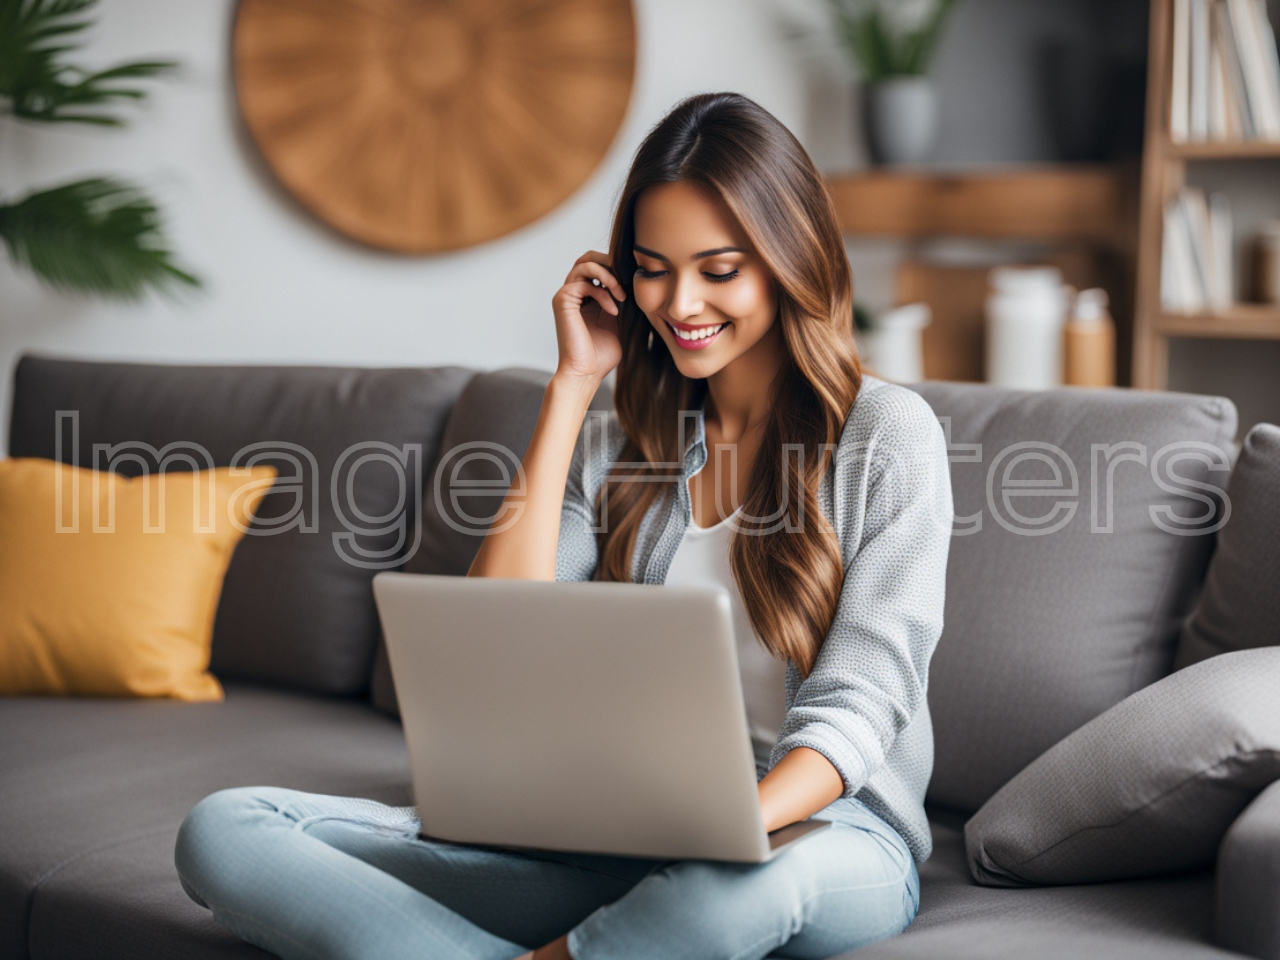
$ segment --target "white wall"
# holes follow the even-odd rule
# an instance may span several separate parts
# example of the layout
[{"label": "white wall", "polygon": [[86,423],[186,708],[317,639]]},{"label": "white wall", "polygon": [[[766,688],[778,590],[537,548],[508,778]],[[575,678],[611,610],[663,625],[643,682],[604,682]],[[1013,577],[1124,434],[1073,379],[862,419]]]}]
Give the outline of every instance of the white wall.
[{"label": "white wall", "polygon": [[[645,133],[682,95],[713,89],[734,89],[751,96],[799,133],[806,115],[806,80],[797,63],[808,55],[778,29],[779,4],[768,0],[638,0],[639,64],[633,99],[623,129],[603,164],[567,203],[540,221],[499,241],[451,255],[404,258],[364,248],[321,225],[277,185],[239,123],[231,84],[229,46],[233,0],[106,0],[82,60],[91,65],[161,55],[183,61],[181,77],[153,84],[154,94],[125,132],[0,123],[0,196],[97,173],[124,175],[144,185],[161,201],[181,259],[206,279],[206,290],[174,301],[158,297],[131,306],[50,294],[0,257],[0,398],[4,398],[4,436],[13,363],[24,350],[78,357],[204,362],[306,362],[382,365],[462,364],[486,368],[516,364],[552,368],[556,357],[549,299],[580,252],[605,245],[612,206],[632,153]],[[801,15],[822,12],[811,3],[798,2]]]},{"label": "white wall", "polygon": [[[714,89],[736,89],[756,99],[794,130],[824,170],[841,171],[866,162],[857,140],[852,74],[827,26],[825,0],[634,0],[639,22],[639,64],[632,104],[622,131],[602,166],[570,200],[539,222],[496,242],[461,253],[430,257],[394,256],[362,247],[325,228],[275,183],[237,119],[229,68],[229,37],[234,0],[104,0],[82,61],[94,67],[136,57],[169,56],[184,62],[182,76],[152,84],[153,94],[124,132],[22,125],[0,119],[0,196],[87,175],[122,174],[144,185],[161,202],[180,257],[208,282],[203,292],[127,306],[50,294],[0,258],[0,448],[4,449],[12,366],[24,350],[74,357],[199,362],[303,362],[381,365],[553,366],[556,351],[548,301],[573,261],[584,250],[605,245],[612,206],[632,153],[647,129],[685,94]],[[1141,50],[1142,40],[1114,0],[966,0],[956,8],[934,68],[944,113],[937,158],[941,166],[1053,159],[1038,89],[1036,53],[1045,39],[1125,34],[1124,46]],[[892,272],[903,246],[863,241],[850,247],[859,299],[876,308],[892,302]],[[1175,387],[1237,394],[1240,388],[1238,356],[1226,355],[1194,364],[1194,382],[1181,372],[1190,365],[1175,357]],[[1238,397],[1249,420],[1272,415],[1276,388],[1262,370],[1250,379],[1266,398]]]}]

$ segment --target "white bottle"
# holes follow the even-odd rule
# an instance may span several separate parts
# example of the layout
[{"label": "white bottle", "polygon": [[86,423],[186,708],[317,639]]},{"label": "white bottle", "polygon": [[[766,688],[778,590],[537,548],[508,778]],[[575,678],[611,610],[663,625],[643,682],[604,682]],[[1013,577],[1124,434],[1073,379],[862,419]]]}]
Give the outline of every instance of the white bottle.
[{"label": "white bottle", "polygon": [[1068,288],[1063,285],[1061,271],[1054,266],[1002,267],[992,270],[989,275],[990,293],[986,301],[986,380],[993,385],[1023,389],[1048,389],[1062,384],[1063,330],[1067,310]]},{"label": "white bottle", "polygon": [[860,338],[870,372],[887,380],[903,383],[914,383],[924,379],[923,360],[923,330],[931,322],[931,310],[926,303],[914,303],[895,308],[879,316],[870,330],[864,332]]}]

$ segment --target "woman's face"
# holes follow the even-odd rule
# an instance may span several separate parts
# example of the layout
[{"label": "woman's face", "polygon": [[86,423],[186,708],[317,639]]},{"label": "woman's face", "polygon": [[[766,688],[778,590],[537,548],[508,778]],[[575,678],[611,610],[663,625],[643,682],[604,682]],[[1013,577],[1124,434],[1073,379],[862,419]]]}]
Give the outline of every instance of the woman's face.
[{"label": "woman's face", "polygon": [[774,279],[723,200],[711,191],[686,181],[649,187],[640,194],[635,207],[635,257],[638,267],[633,279],[634,300],[665,343],[682,375],[696,379],[708,378],[751,350],[781,350],[780,329],[776,319],[777,299]]}]

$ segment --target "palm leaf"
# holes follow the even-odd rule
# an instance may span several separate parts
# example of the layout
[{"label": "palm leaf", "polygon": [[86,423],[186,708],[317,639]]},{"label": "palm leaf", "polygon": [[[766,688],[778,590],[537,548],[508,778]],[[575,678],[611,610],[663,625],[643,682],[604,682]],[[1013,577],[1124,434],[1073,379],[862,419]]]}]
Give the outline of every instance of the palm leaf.
[{"label": "palm leaf", "polygon": [[925,74],[941,34],[943,24],[955,0],[938,0],[927,22],[918,29],[902,35],[897,34],[889,28],[877,3],[872,0],[828,0],[833,13],[838,34],[859,68],[864,82],[875,83],[893,76],[915,76]]},{"label": "palm leaf", "polygon": [[878,8],[874,8],[862,18],[862,27],[868,36],[867,45],[876,51],[876,68],[875,79],[880,80],[888,76],[896,75],[900,71],[899,52],[895,43],[895,38],[885,25]]},{"label": "palm leaf", "polygon": [[939,0],[928,22],[918,30],[904,39],[903,56],[903,68],[905,73],[923,75],[927,70],[935,49],[941,37],[942,27],[955,0]]},{"label": "palm leaf", "polygon": [[84,16],[98,0],[0,0],[0,101],[8,101],[9,113],[25,119],[52,122],[73,122],[120,127],[125,121],[101,108],[121,101],[142,99],[146,91],[128,81],[144,79],[171,71],[177,65],[167,61],[142,61],[123,64],[94,74],[62,62],[63,55],[79,48],[79,36],[92,22]]},{"label": "palm leaf", "polygon": [[16,203],[0,204],[0,235],[16,264],[30,269],[39,279],[56,290],[99,294],[125,299],[138,299],[149,289],[168,290],[177,285],[200,287],[200,279],[176,266],[162,234],[159,212],[149,198],[132,186],[116,180],[100,178],[70,183],[53,189],[32,193]]},{"label": "palm leaf", "polygon": [[878,35],[871,27],[870,19],[874,14],[865,11],[865,5],[858,5],[861,9],[852,6],[844,0],[829,0],[839,37],[860,69],[863,79],[867,82],[875,82],[881,79],[886,73],[885,50],[878,42]]}]

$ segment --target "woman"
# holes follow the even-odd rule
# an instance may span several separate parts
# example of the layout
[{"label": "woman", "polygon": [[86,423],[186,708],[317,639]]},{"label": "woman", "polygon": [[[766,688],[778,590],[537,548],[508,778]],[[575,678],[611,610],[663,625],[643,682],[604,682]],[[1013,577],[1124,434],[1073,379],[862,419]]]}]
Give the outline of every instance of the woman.
[{"label": "woman", "polygon": [[[284,957],[457,958],[689,958],[828,957],[902,932],[919,910],[918,868],[932,850],[922,804],[932,765],[932,732],[925,696],[929,662],[941,631],[944,579],[952,512],[945,440],[928,406],[913,392],[861,374],[851,336],[851,276],[829,196],[808,155],[779,121],[744,96],[714,93],[685,100],[648,135],[636,156],[616,213],[609,253],[581,256],[553,300],[560,357],[523,462],[524,488],[506,496],[522,515],[485,536],[470,576],[721,584],[730,592],[766,830],[811,817],[835,822],[760,865],[499,851],[421,840],[416,809],[268,787],[225,789],[198,803],[179,833],[176,860],[184,888],[229,930]],[[598,431],[582,428],[591,397],[617,367],[616,410]]]}]

